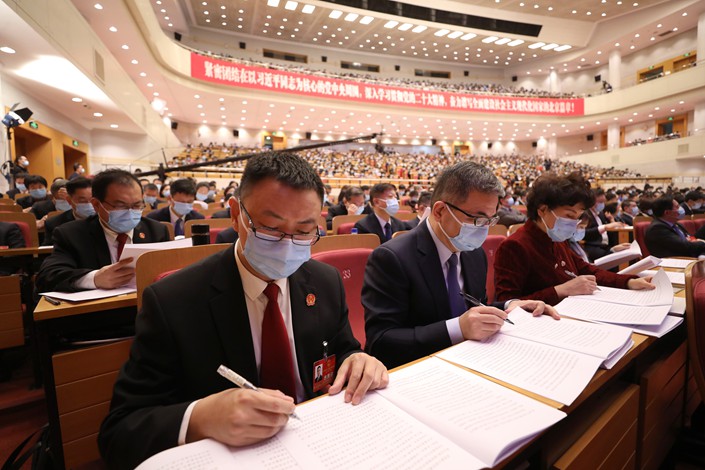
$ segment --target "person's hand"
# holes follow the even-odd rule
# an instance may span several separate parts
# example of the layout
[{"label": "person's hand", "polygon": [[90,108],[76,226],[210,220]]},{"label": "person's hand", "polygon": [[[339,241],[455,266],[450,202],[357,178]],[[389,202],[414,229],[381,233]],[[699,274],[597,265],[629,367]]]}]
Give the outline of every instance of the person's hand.
[{"label": "person's hand", "polygon": [[507,315],[505,312],[494,307],[488,306],[478,306],[470,309],[460,316],[460,325],[462,334],[465,339],[474,340],[483,340],[495,334],[502,326]]},{"label": "person's hand", "polygon": [[367,391],[386,387],[389,381],[389,377],[386,367],[377,359],[365,353],[355,353],[346,358],[341,365],[334,381],[328,391],[329,395],[335,395],[341,391],[346,382],[348,384],[345,390],[345,402],[355,405],[359,404]]},{"label": "person's hand", "polygon": [[257,391],[245,389],[234,388],[215,394],[211,395],[198,401],[194,407],[189,422],[186,437],[186,442],[192,442],[206,438],[211,438],[231,446],[243,446],[253,444],[271,437],[279,432],[287,422],[289,416],[295,410],[294,399],[276,390],[261,389]]},{"label": "person's hand", "polygon": [[630,248],[631,244],[629,243],[622,243],[612,247],[611,250],[613,252],[617,252],[625,250]]},{"label": "person's hand", "polygon": [[68,196],[67,190],[65,187],[61,187],[57,193],[57,199],[61,199],[66,200]]},{"label": "person's hand", "polygon": [[651,290],[655,289],[655,285],[651,283],[652,277],[648,277],[642,278],[637,278],[629,280],[627,285],[629,290]]},{"label": "person's hand", "polygon": [[46,220],[47,220],[48,216],[46,215],[40,219],[36,221],[36,224],[37,230],[40,230],[44,228]]},{"label": "person's hand", "polygon": [[580,275],[562,284],[555,286],[555,290],[560,297],[567,297],[573,295],[582,295],[591,294],[598,289],[595,275]]},{"label": "person's hand", "polygon": [[24,213],[27,213],[31,211],[31,205],[30,207],[25,208],[21,211]]},{"label": "person's hand", "polygon": [[560,316],[556,310],[551,306],[546,304],[542,301],[532,300],[516,300],[511,302],[507,307],[506,312],[509,313],[515,308],[520,307],[524,310],[533,314],[533,316],[537,317],[545,314],[550,316],[556,320],[560,320]]},{"label": "person's hand", "polygon": [[129,282],[135,274],[135,268],[128,266],[133,260],[133,258],[127,258],[110,265],[105,266],[99,270],[94,277],[94,282],[97,288],[102,289],[112,289],[123,286]]},{"label": "person's hand", "polygon": [[358,206],[354,204],[351,203],[346,207],[348,215],[356,215],[356,211],[358,210]]},{"label": "person's hand", "polygon": [[625,225],[621,222],[612,222],[610,223],[604,225],[604,226],[606,230],[609,229],[616,229],[623,228]]}]

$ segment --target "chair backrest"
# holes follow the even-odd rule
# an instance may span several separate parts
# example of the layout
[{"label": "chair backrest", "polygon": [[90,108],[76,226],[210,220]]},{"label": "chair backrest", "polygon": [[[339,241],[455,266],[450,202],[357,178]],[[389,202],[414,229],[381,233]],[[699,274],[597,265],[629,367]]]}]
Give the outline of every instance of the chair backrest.
[{"label": "chair backrest", "polygon": [[694,216],[693,221],[695,228],[696,231],[705,225],[705,217],[698,217]]},{"label": "chair backrest", "polygon": [[334,235],[323,237],[314,245],[312,247],[312,252],[313,254],[322,252],[345,249],[360,248],[366,248],[373,249],[380,245],[379,237],[374,234],[359,234],[355,235],[349,234],[345,235]]},{"label": "chair backrest", "polygon": [[349,222],[341,224],[336,228],[338,229],[332,232],[336,235],[351,234],[355,224],[354,222]]},{"label": "chair backrest", "polygon": [[0,205],[0,212],[22,212],[22,207],[18,205],[14,204],[2,204],[4,205]]},{"label": "chair backrest", "polygon": [[13,199],[7,198],[0,198],[0,206],[5,205],[15,205],[15,201]]},{"label": "chair backrest", "polygon": [[489,227],[489,235],[498,235],[507,236],[508,234],[508,227],[504,225],[500,224],[496,224],[496,225]]},{"label": "chair backrest", "polygon": [[36,223],[36,218],[32,213],[14,212],[0,212],[0,221],[15,223],[21,230],[27,247],[39,247],[38,234]]},{"label": "chair backrest", "polygon": [[361,303],[361,290],[363,282],[366,263],[369,256],[373,250],[370,248],[351,248],[320,252],[312,255],[312,258],[335,267],[340,272],[344,286],[349,313],[348,317],[354,335],[364,348],[366,338],[365,333],[364,310]]},{"label": "chair backrest", "polygon": [[417,217],[418,214],[413,212],[407,211],[402,211],[400,210],[394,217],[398,219],[399,220],[405,221],[412,220]]},{"label": "chair backrest", "polygon": [[63,214],[63,211],[52,211],[47,214],[47,219]]},{"label": "chair backrest", "polygon": [[685,228],[687,233],[691,235],[694,235],[697,229],[697,227],[694,220],[689,219],[685,219],[678,222]]},{"label": "chair backrest", "polygon": [[338,227],[343,224],[350,223],[354,223],[363,218],[367,216],[363,214],[359,215],[342,215],[333,217],[332,222],[332,234],[338,234]]},{"label": "chair backrest", "polygon": [[214,244],[154,251],[142,254],[137,260],[136,267],[136,276],[138,311],[141,307],[142,303],[142,294],[145,288],[154,282],[163,273],[180,269],[190,265],[206,257],[232,246],[228,244]]},{"label": "chair backrest", "polygon": [[688,337],[688,346],[690,365],[701,397],[705,396],[705,259],[689,264],[685,271],[686,293],[686,326]]},{"label": "chair backrest", "polygon": [[482,247],[487,257],[488,268],[487,269],[486,288],[487,300],[490,303],[494,301],[495,292],[494,283],[494,258],[499,245],[507,238],[506,235],[489,235],[482,246]]},{"label": "chair backrest", "polygon": [[508,228],[507,232],[508,236],[513,234],[514,233],[525,224],[523,223],[519,223],[521,224],[514,224],[508,227]]},{"label": "chair backrest", "polygon": [[653,220],[652,217],[648,216],[635,216],[633,219],[633,226],[640,222],[650,222]]},{"label": "chair backrest", "polygon": [[645,243],[645,233],[651,222],[649,221],[645,221],[637,222],[635,221],[633,226],[634,228],[634,238],[640,246],[642,253],[644,257],[651,255]]},{"label": "chair backrest", "polygon": [[160,223],[164,225],[167,229],[169,236],[169,240],[174,240],[175,235],[175,231],[174,226],[170,222],[160,221]]},{"label": "chair backrest", "polygon": [[705,214],[701,213],[702,214],[694,214],[692,217],[693,220],[705,220]]},{"label": "chair backrest", "polygon": [[397,238],[395,237],[400,236],[405,234],[410,231],[408,230],[399,230],[401,231],[394,232],[392,235],[392,239]]},{"label": "chair backrest", "polygon": [[22,313],[22,306],[20,288],[20,277],[16,275],[10,276],[0,276],[0,350],[24,345],[24,333]]},{"label": "chair backrest", "polygon": [[232,222],[230,218],[218,219],[195,219],[184,222],[184,234],[187,238],[192,236],[192,225],[209,225],[210,229],[210,243],[213,244],[219,232],[224,229],[232,226]]}]

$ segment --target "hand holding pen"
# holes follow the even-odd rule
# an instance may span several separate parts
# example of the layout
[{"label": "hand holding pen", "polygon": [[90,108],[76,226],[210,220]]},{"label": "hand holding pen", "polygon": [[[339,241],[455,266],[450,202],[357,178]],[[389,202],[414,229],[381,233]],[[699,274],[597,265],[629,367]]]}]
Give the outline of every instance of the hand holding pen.
[{"label": "hand holding pen", "polygon": [[[474,307],[486,307],[486,305],[481,302],[471,295],[461,291],[460,295],[464,297],[464,299]],[[508,323],[514,325],[514,323],[508,318],[504,318],[503,320]]]},{"label": "hand holding pen", "polygon": [[[457,317],[462,335],[462,338],[465,339],[481,341],[493,335],[500,330],[506,319],[507,313],[499,309],[492,306],[486,306],[473,297],[468,298],[461,291],[460,295],[464,297],[473,307]],[[450,336],[454,339],[458,336]]]},{"label": "hand holding pen", "polygon": [[558,295],[562,298],[574,295],[589,295],[596,291],[600,290],[597,285],[596,278],[594,275],[577,275],[571,271],[564,269],[564,273],[572,279],[560,285],[555,286],[555,289]]},{"label": "hand holding pen", "polygon": [[[260,390],[250,382],[246,379],[230,369],[224,365],[220,365],[217,370],[220,375],[239,387],[245,389],[247,389],[259,392]],[[289,416],[296,419],[300,419],[293,411]]]}]

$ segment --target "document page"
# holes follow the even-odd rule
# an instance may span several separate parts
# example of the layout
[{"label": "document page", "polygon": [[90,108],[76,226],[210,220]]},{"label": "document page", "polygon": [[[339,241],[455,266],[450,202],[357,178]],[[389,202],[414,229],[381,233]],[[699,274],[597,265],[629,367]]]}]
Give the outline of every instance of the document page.
[{"label": "document page", "polygon": [[590,321],[598,321],[623,325],[637,324],[644,325],[660,325],[672,306],[672,302],[667,305],[653,306],[634,306],[590,300],[588,296],[575,296],[566,298],[555,306],[560,315]]},{"label": "document page", "polygon": [[189,247],[193,246],[191,237],[178,240],[165,242],[134,244],[126,244],[123,249],[120,259],[126,259],[132,257],[134,261],[129,265],[134,268],[137,260],[141,254],[152,251]]},{"label": "document page", "polygon": [[682,323],[684,319],[683,317],[667,315],[661,325],[654,326],[638,325],[624,325],[631,328],[636,333],[660,338],[674,329]]},{"label": "document page", "polygon": [[676,268],[685,269],[689,264],[698,260],[694,258],[688,259],[663,258],[660,265],[661,267]]},{"label": "document page", "polygon": [[[664,271],[672,285],[681,285],[681,286],[685,285],[685,272],[680,272]],[[637,274],[641,277],[655,276],[658,271],[652,270],[645,270]]]},{"label": "document page", "polygon": [[501,334],[497,334],[484,341],[465,341],[437,354],[437,357],[477,371],[508,383],[567,405],[571,404],[587,385],[602,362],[600,358]]},{"label": "document page", "polygon": [[72,302],[78,302],[102,299],[136,292],[136,289],[131,287],[120,287],[122,288],[108,289],[95,289],[70,293],[56,292],[47,292],[41,293],[38,295],[47,296],[61,300]]},{"label": "document page", "polygon": [[631,340],[631,331],[617,326],[591,323],[564,318],[558,321],[546,315],[536,317],[520,308],[515,308],[508,316],[516,325],[506,323],[502,326],[501,334],[522,338],[598,357],[605,360]]},{"label": "document page", "polygon": [[673,293],[671,283],[664,270],[659,270],[657,274],[653,277],[652,282],[656,287],[652,290],[636,290],[622,289],[599,286],[599,290],[590,295],[581,295],[571,296],[571,298],[583,298],[597,301],[639,306],[671,305],[673,300]]},{"label": "document page", "polygon": [[618,274],[637,274],[640,272],[660,265],[661,259],[654,256],[649,256],[644,258],[636,263],[618,272]]},{"label": "document page", "polygon": [[594,262],[595,266],[605,269],[610,269],[622,263],[624,263],[634,259],[641,258],[642,254],[639,244],[635,241],[633,241],[628,249],[611,253],[595,260]]},{"label": "document page", "polygon": [[445,436],[481,460],[488,468],[493,466],[532,437],[565,417],[565,413],[512,390],[492,382],[437,358],[431,358],[394,372],[390,376],[390,386],[378,392],[390,401],[431,428],[440,430]]}]

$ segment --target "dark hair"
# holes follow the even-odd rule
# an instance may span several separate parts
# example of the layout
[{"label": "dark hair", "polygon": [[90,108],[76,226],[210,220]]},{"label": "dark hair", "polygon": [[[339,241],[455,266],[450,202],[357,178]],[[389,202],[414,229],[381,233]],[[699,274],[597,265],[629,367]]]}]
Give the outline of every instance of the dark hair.
[{"label": "dark hair", "polygon": [[697,191],[690,191],[685,194],[685,201],[694,201],[698,200],[705,199],[705,195],[702,193],[696,190]]},{"label": "dark hair", "polygon": [[154,190],[158,191],[159,189],[156,184],[150,183],[143,187],[143,190]]},{"label": "dark hair", "polygon": [[204,187],[210,190],[210,183],[206,182],[199,182],[196,186],[196,191],[202,187]]},{"label": "dark hair", "polygon": [[195,196],[196,192],[196,185],[195,181],[189,178],[184,178],[175,180],[170,186],[171,194],[172,198],[176,194],[184,194],[190,196]]},{"label": "dark hair", "polygon": [[603,188],[594,188],[592,191],[592,192],[595,197],[596,198],[606,194]]},{"label": "dark hair", "polygon": [[120,169],[110,169],[99,172],[94,178],[92,184],[92,196],[102,202],[104,201],[107,194],[108,187],[112,184],[126,186],[136,185],[140,188],[140,192],[142,192],[142,187],[138,179],[130,172]]},{"label": "dark hair", "polygon": [[73,164],[73,169],[76,170],[81,166],[83,165],[79,162],[77,162]]},{"label": "dark hair", "polygon": [[362,185],[360,188],[364,191],[366,191],[370,189],[370,186],[368,185]]},{"label": "dark hair", "polygon": [[163,184],[162,185],[160,189],[159,187],[159,194],[161,197],[165,197],[164,194],[165,189],[168,187],[170,191],[171,187],[170,183],[165,183]]},{"label": "dark hair", "polygon": [[419,196],[417,202],[417,206],[418,204],[422,204],[428,206],[429,206],[432,197],[432,193],[429,191],[422,191]]},{"label": "dark hair", "polygon": [[667,210],[672,210],[674,198],[669,195],[664,195],[652,201],[651,208],[654,217],[662,217]]},{"label": "dark hair", "polygon": [[530,219],[534,221],[538,219],[538,208],[543,205],[547,205],[550,210],[560,206],[572,206],[581,202],[585,209],[592,207],[595,201],[595,196],[591,190],[589,182],[584,179],[580,172],[575,171],[566,176],[560,176],[553,172],[547,172],[540,176],[533,184],[527,196],[527,214]]},{"label": "dark hair", "polygon": [[438,177],[432,197],[432,202],[443,201],[447,201],[456,204],[462,204],[467,198],[471,191],[475,191],[487,194],[496,194],[499,202],[499,198],[504,197],[505,192],[500,182],[491,170],[480,164],[468,161],[462,161],[444,169]]},{"label": "dark hair", "polygon": [[50,192],[54,195],[61,189],[65,187],[67,183],[67,180],[63,179],[56,179],[52,184],[50,188]]},{"label": "dark hair", "polygon": [[363,190],[359,187],[355,186],[352,186],[347,189],[345,197],[349,202],[353,197],[360,196],[364,196],[364,194]]},{"label": "dark hair", "polygon": [[605,213],[616,214],[618,206],[618,202],[611,202],[613,203],[606,204],[604,210]]},{"label": "dark hair", "polygon": [[637,204],[638,207],[641,213],[648,213],[648,211],[652,209],[652,205],[654,200],[655,199],[651,198],[642,197]]},{"label": "dark hair", "polygon": [[66,183],[66,188],[69,195],[73,196],[78,189],[92,188],[92,182],[90,179],[83,177],[78,177],[71,180]]},{"label": "dark hair", "polygon": [[41,184],[45,187],[47,187],[48,186],[47,181],[44,177],[40,175],[36,175],[32,174],[33,175],[26,175],[25,178],[25,185],[28,189],[30,185],[35,184]]},{"label": "dark hair", "polygon": [[634,200],[628,199],[626,199],[622,201],[621,206],[623,210],[626,210],[632,202],[633,203],[637,204],[636,203]]},{"label": "dark hair", "polygon": [[140,185],[145,182],[148,183],[149,183],[149,180],[146,178],[140,178],[138,181]]},{"label": "dark hair", "polygon": [[14,176],[15,182],[18,178],[22,178],[26,179],[28,175],[28,173],[22,172],[20,173],[16,173]]},{"label": "dark hair", "polygon": [[259,154],[248,160],[240,182],[239,193],[242,199],[246,198],[254,186],[266,179],[273,179],[296,190],[314,190],[323,204],[324,189],[322,181],[311,165],[294,153],[285,152],[276,154],[267,153]]},{"label": "dark hair", "polygon": [[374,200],[376,198],[378,198],[383,195],[386,191],[390,190],[394,190],[396,188],[392,184],[386,183],[378,183],[374,184],[370,190],[370,201],[373,206],[375,205]]}]

